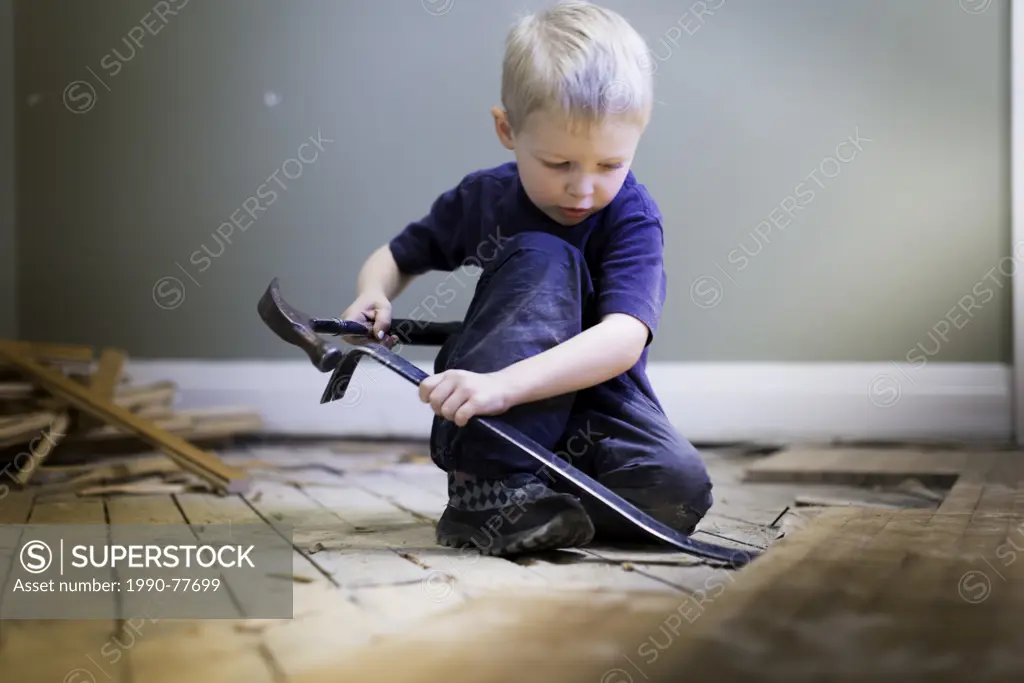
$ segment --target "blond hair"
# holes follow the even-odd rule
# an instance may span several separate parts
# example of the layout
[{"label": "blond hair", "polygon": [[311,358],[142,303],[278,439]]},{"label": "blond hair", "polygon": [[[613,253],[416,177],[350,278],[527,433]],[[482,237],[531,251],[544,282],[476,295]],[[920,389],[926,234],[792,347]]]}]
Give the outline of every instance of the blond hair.
[{"label": "blond hair", "polygon": [[543,12],[524,16],[515,23],[508,34],[502,72],[501,99],[513,131],[519,131],[528,115],[538,110],[556,112],[566,116],[572,125],[598,123],[610,117],[630,119],[645,127],[649,120],[653,99],[653,80],[648,49],[644,40],[623,17],[612,11],[582,0],[562,0]]}]

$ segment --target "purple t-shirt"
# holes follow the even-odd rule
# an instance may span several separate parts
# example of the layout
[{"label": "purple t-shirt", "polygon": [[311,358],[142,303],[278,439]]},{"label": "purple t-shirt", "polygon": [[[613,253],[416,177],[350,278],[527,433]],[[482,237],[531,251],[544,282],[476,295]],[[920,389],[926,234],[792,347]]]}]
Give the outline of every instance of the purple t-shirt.
[{"label": "purple t-shirt", "polygon": [[532,203],[521,184],[515,161],[470,173],[455,187],[438,197],[425,217],[410,224],[390,242],[390,249],[401,271],[408,274],[420,274],[433,270],[452,272],[465,266],[468,272],[476,272],[495,254],[503,239],[520,232],[537,231],[558,236],[583,254],[593,281],[598,317],[613,313],[625,313],[640,319],[649,329],[647,344],[638,362],[627,374],[634,386],[661,408],[646,376],[648,350],[658,325],[666,295],[666,278],[663,262],[663,235],[660,211],[644,186],[629,171],[619,192],[609,205],[575,226],[564,226],[551,219]]}]

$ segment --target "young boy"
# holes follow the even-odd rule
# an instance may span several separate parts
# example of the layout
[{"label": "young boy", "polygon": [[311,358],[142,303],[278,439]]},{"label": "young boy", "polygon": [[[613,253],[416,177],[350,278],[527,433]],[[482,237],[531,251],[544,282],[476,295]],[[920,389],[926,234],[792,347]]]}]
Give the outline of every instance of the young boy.
[{"label": "young boy", "polygon": [[449,502],[436,528],[438,543],[457,547],[475,545],[485,552],[500,555],[584,545],[595,539],[637,541],[643,538],[624,518],[574,491],[536,461],[482,430],[462,429],[473,415],[494,415],[561,456],[656,519],[684,533],[690,533],[712,504],[711,484],[699,453],[671,426],[645,374],[647,357],[666,295],[661,215],[654,201],[629,169],[649,119],[653,96],[645,42],[620,15],[586,2],[569,0],[520,21],[508,34],[501,89],[502,107],[491,110],[499,141],[515,155],[515,161],[469,174],[437,199],[425,217],[413,223],[369,257],[357,280],[358,295],[343,317],[364,322],[390,347],[398,339],[389,333],[391,303],[415,277],[430,270],[453,272],[470,263],[483,268],[460,333],[440,348],[432,375],[421,383],[419,395],[435,411],[431,436],[432,460],[448,473]]}]

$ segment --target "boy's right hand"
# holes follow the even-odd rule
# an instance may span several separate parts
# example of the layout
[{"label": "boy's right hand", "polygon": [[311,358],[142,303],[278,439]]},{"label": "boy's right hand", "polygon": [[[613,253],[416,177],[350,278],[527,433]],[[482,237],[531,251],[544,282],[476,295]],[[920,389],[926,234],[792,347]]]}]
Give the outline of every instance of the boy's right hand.
[{"label": "boy's right hand", "polygon": [[387,348],[391,348],[398,340],[396,335],[388,334],[390,328],[392,308],[391,303],[383,293],[377,292],[367,292],[358,296],[340,317],[344,320],[349,320],[361,323],[371,330],[371,337],[355,336],[342,336],[347,343],[361,345],[375,341],[379,341]]}]

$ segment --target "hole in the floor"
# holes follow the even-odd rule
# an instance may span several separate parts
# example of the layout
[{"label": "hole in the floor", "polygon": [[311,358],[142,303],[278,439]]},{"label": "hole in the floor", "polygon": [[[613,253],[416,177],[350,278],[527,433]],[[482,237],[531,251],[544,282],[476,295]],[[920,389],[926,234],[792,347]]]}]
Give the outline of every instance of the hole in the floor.
[{"label": "hole in the floor", "polygon": [[694,442],[694,447],[699,451],[716,452],[739,458],[754,457],[760,457],[773,454],[784,449],[786,445],[767,443],[745,442]]},{"label": "hole in the floor", "polygon": [[745,448],[741,451],[740,455],[744,457],[759,457],[771,455],[780,451],[783,450],[783,447],[774,445],[765,445],[763,446],[753,446],[749,448]]}]

